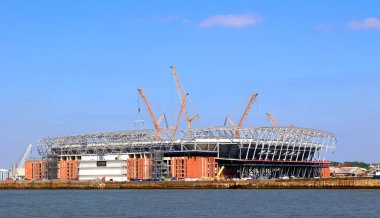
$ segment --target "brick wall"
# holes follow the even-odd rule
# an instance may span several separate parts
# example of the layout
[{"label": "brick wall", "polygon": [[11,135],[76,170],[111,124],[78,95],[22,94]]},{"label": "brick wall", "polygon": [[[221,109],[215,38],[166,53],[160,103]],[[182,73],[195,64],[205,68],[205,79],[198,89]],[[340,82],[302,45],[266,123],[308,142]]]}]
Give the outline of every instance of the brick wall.
[{"label": "brick wall", "polygon": [[151,160],[150,158],[129,158],[127,161],[127,175],[128,179],[146,179],[150,178],[150,174]]},{"label": "brick wall", "polygon": [[41,180],[41,179],[45,178],[46,172],[46,162],[44,161],[26,161],[25,164],[25,179],[30,180]]},{"label": "brick wall", "polygon": [[216,176],[218,171],[218,167],[214,157],[173,157],[172,160],[171,169],[172,177],[181,178],[211,178]]},{"label": "brick wall", "polygon": [[59,164],[60,164],[60,178],[61,180],[65,180],[78,179],[78,161],[76,160],[61,160]]}]

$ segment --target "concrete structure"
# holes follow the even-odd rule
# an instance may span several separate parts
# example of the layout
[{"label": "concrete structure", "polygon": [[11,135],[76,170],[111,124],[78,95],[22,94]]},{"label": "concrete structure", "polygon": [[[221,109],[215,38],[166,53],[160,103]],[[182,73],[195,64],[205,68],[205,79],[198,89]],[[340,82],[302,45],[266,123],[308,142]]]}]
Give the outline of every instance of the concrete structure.
[{"label": "concrete structure", "polygon": [[330,172],[333,177],[351,177],[366,176],[367,174],[367,170],[363,168],[357,167],[330,167]]},{"label": "concrete structure", "polygon": [[5,181],[10,178],[10,171],[6,169],[0,169],[0,181]]},{"label": "concrete structure", "polygon": [[[63,180],[41,181],[28,181],[6,182],[0,182],[0,189],[65,189],[78,189],[82,190],[87,189],[164,189],[298,189],[380,189],[380,180],[371,178],[359,177],[354,178],[316,179],[264,180],[238,180],[216,181],[212,180],[202,181],[175,181],[153,182],[125,182],[81,181],[67,181]],[[101,201],[103,199],[93,199]],[[299,209],[303,209],[301,204]]]},{"label": "concrete structure", "polygon": [[[322,131],[303,128],[289,127],[246,127],[237,129],[233,127],[213,127],[211,128],[196,128],[175,133],[169,129],[161,130],[159,138],[156,130],[145,130],[118,132],[110,132],[46,138],[39,143],[38,150],[47,163],[47,174],[50,179],[62,178],[75,179],[75,166],[74,162],[64,165],[64,161],[77,161],[78,173],[77,178],[81,180],[92,180],[105,177],[106,180],[121,181],[136,179],[171,177],[181,178],[188,177],[194,178],[213,177],[221,166],[226,167],[221,177],[230,178],[243,178],[266,179],[285,177],[292,177],[309,178],[326,176],[329,163],[326,156],[335,150],[336,140],[333,134]],[[60,168],[66,166],[64,174]]]}]

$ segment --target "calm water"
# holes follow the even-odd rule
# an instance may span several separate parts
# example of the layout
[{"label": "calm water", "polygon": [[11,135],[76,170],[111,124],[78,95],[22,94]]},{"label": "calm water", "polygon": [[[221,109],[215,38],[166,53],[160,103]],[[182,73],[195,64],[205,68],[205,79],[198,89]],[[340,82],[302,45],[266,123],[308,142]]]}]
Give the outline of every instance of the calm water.
[{"label": "calm water", "polygon": [[267,217],[300,216],[365,217],[380,217],[380,190],[103,190],[92,190],[88,191],[76,190],[18,191],[0,191],[0,217],[120,217],[244,217],[263,216]]}]

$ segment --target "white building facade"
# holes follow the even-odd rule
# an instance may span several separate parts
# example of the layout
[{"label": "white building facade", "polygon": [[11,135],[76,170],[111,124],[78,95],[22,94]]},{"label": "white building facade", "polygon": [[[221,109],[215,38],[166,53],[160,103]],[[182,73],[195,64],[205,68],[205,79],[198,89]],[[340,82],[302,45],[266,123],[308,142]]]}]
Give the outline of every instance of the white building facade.
[{"label": "white building facade", "polygon": [[0,169],[0,181],[6,181],[10,176],[10,171],[6,169]]},{"label": "white building facade", "polygon": [[107,181],[127,181],[127,164],[128,154],[108,154],[103,156],[95,155],[83,155],[80,159],[78,169],[79,167],[78,179],[83,181],[87,180],[91,180],[104,179]]}]

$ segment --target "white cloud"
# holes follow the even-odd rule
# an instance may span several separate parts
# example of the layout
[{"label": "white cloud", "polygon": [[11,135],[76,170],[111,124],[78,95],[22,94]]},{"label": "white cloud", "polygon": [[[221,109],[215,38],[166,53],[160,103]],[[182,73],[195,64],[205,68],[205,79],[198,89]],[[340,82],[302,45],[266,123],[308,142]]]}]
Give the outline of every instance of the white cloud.
[{"label": "white cloud", "polygon": [[250,14],[231,15],[233,14],[227,15],[217,15],[209,17],[202,21],[200,25],[202,27],[220,26],[231,27],[235,27],[239,28],[240,27],[244,27],[253,25],[257,25],[261,20],[260,16],[254,14],[248,13]]},{"label": "white cloud", "polygon": [[350,29],[355,30],[371,29],[380,30],[380,19],[373,17],[368,17],[361,21],[359,21],[355,20],[349,23],[348,26]]}]

